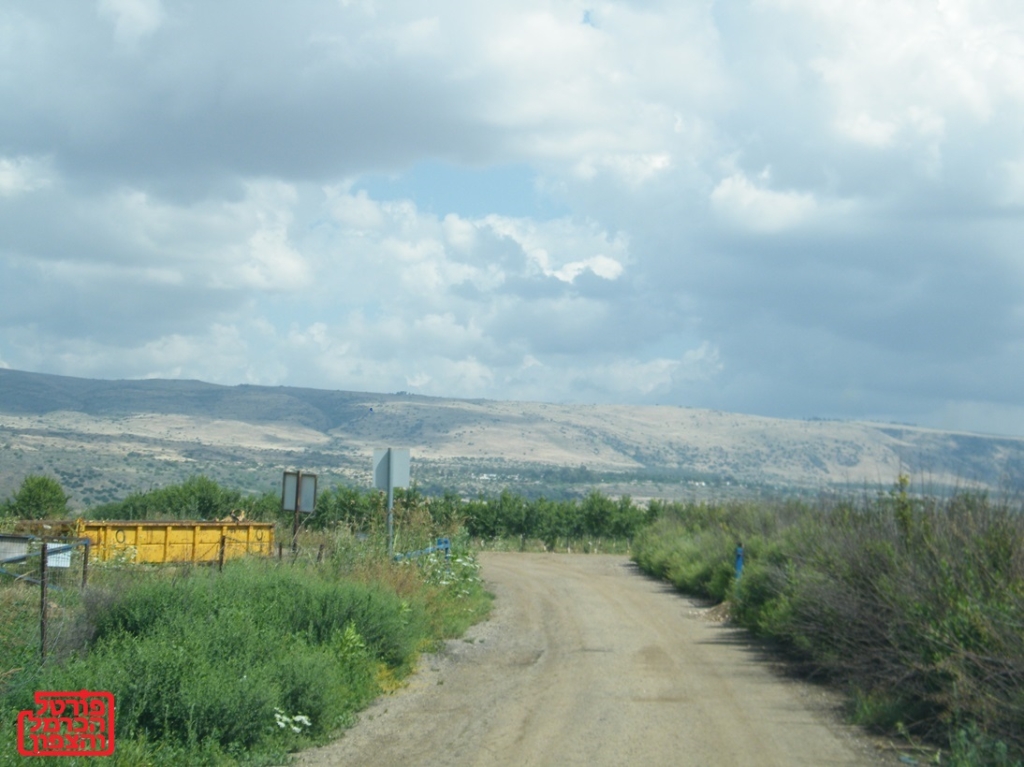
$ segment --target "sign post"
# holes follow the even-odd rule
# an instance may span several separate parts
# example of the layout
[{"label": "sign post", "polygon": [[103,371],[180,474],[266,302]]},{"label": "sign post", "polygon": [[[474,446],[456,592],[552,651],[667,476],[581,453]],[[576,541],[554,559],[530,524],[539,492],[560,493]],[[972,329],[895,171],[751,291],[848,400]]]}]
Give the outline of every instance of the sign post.
[{"label": "sign post", "polygon": [[374,450],[373,465],[374,487],[387,493],[387,524],[388,556],[389,562],[394,556],[394,525],[393,514],[394,492],[395,488],[404,488],[408,487],[410,475],[410,452],[408,448],[387,448]]},{"label": "sign post", "polygon": [[294,553],[297,549],[297,535],[300,513],[310,514],[314,513],[317,491],[317,475],[295,471],[285,471],[283,476],[282,493],[282,510],[293,512],[293,531],[292,548]]}]

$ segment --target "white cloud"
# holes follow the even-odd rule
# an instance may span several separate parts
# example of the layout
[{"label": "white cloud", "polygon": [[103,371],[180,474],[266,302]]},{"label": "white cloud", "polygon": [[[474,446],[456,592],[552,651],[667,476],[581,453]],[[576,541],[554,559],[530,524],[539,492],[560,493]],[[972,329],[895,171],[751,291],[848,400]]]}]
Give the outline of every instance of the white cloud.
[{"label": "white cloud", "polygon": [[687,350],[684,354],[680,365],[674,372],[674,376],[677,380],[694,381],[707,381],[712,379],[724,370],[724,366],[720,358],[720,353],[718,347],[704,340],[697,348]]},{"label": "white cloud", "polygon": [[[575,4],[557,5],[530,0],[525,3],[497,3],[460,7],[457,11],[442,13],[429,24],[431,61],[448,81],[464,85],[483,124],[497,129],[496,153],[510,152],[574,169],[578,177],[591,179],[604,170],[632,186],[643,184],[672,166],[675,151],[692,149],[681,142],[676,128],[697,104],[718,103],[727,87],[720,65],[712,13],[706,5],[684,4],[658,9],[637,8],[627,3],[611,3],[590,10],[587,24],[583,20],[583,9]],[[414,50],[416,65],[424,66],[422,47]]]},{"label": "white cloud", "polygon": [[926,170],[933,173],[941,161],[944,127],[951,119],[983,126],[999,118],[999,103],[1010,102],[1020,106],[1024,100],[1024,9],[1010,0],[944,0],[940,2],[892,2],[869,0],[857,3],[814,0],[764,0],[760,6],[781,8],[799,23],[810,21],[809,32],[817,37],[820,53],[809,62],[828,90],[837,133],[872,148],[891,148],[901,132],[908,143],[922,143],[928,155]]},{"label": "white cloud", "polygon": [[542,222],[492,215],[486,217],[480,224],[496,235],[514,242],[521,248],[533,270],[566,283],[573,283],[577,277],[585,271],[590,271],[603,279],[611,281],[618,279],[624,272],[623,262],[628,259],[628,241],[621,232],[611,237],[593,225],[579,226],[568,220]]},{"label": "white cloud", "polygon": [[246,382],[271,385],[279,382],[274,376],[285,373],[280,365],[268,360],[257,363],[247,342],[245,328],[214,323],[199,334],[167,334],[136,345],[124,346],[93,339],[78,339],[66,342],[58,340],[33,349],[18,348],[19,355],[29,360],[31,369],[45,369],[51,372],[82,376],[140,378],[193,378],[220,383]]},{"label": "white cloud", "polygon": [[645,154],[624,154],[620,153],[586,157],[576,164],[575,173],[584,180],[593,180],[597,175],[599,169],[606,168],[622,179],[630,186],[637,187],[662,172],[670,168],[672,164],[671,155],[667,153]]},{"label": "white cloud", "polygon": [[457,392],[461,396],[479,396],[480,392],[490,391],[495,377],[494,371],[489,367],[471,356],[464,359],[452,361],[442,361],[443,381],[446,389]]},{"label": "white cloud", "polygon": [[148,262],[139,275],[163,281],[232,290],[251,288],[275,292],[300,290],[309,284],[311,277],[307,262],[290,241],[289,229],[297,199],[294,187],[278,182],[252,181],[244,184],[244,197],[236,201],[209,200],[189,205],[177,205],[135,189],[120,190],[95,201],[86,201],[74,215],[87,220],[89,229],[116,245],[97,254],[98,258],[109,263],[119,251],[125,259]]},{"label": "white cloud", "polygon": [[381,228],[385,221],[384,214],[379,203],[369,199],[367,194],[364,190],[360,190],[354,194],[349,193],[349,188],[328,187],[323,190],[327,197],[329,210],[336,220],[347,227],[356,230],[372,230]]},{"label": "white cloud", "polygon": [[419,389],[424,387],[431,383],[433,377],[425,373],[418,373],[414,375],[406,377],[406,382],[409,387],[415,389]]},{"label": "white cloud", "polygon": [[599,255],[580,261],[569,262],[557,270],[547,272],[564,282],[573,283],[578,276],[588,270],[597,276],[609,281],[617,279],[623,272],[623,265],[615,260],[603,255]]},{"label": "white cloud", "polygon": [[736,172],[720,181],[710,195],[712,207],[723,218],[745,229],[760,233],[770,233],[782,231],[802,224],[814,215],[818,207],[815,197],[811,194],[792,191],[775,191],[756,184],[741,172]]},{"label": "white cloud", "polygon": [[[454,5],[352,2],[289,5],[102,0],[49,14],[39,3],[0,13],[0,282],[0,336],[8,365],[88,375],[169,375],[476,396],[675,402],[774,414],[893,412],[947,399],[964,422],[992,423],[982,406],[957,408],[957,403],[1013,400],[1004,383],[1021,377],[1018,209],[1024,202],[1024,6],[1010,1],[758,0],[736,3],[639,4],[614,0],[594,7],[530,0]],[[508,187],[459,185],[511,167]],[[421,169],[441,168],[434,184]]]},{"label": "white cloud", "polygon": [[460,218],[457,214],[449,213],[444,218],[443,225],[446,241],[453,247],[461,251],[470,251],[476,243],[476,227],[471,221]]},{"label": "white cloud", "polygon": [[668,393],[681,384],[685,386],[694,383],[712,381],[723,369],[717,348],[704,341],[699,347],[686,351],[680,360],[661,357],[645,360],[625,358],[599,368],[581,373],[588,378],[597,380],[611,392],[635,396],[644,396],[660,393]]},{"label": "white cloud", "polygon": [[440,32],[441,25],[438,16],[418,18],[402,24],[386,32],[386,36],[393,42],[397,54],[402,57],[433,56],[441,53],[442,38]]},{"label": "white cloud", "polygon": [[672,381],[672,375],[679,365],[679,361],[663,358],[657,358],[647,361],[633,359],[623,359],[596,370],[583,373],[586,378],[599,380],[613,392],[630,395],[647,395],[655,392],[667,390]]},{"label": "white cloud", "polygon": [[115,29],[115,37],[119,44],[132,46],[141,39],[154,33],[163,23],[165,16],[160,0],[98,0],[97,8],[100,15],[113,21]]},{"label": "white cloud", "polygon": [[51,185],[53,173],[49,159],[45,158],[23,156],[11,157],[0,157],[0,197],[11,197],[45,188]]},{"label": "white cloud", "polygon": [[900,126],[897,122],[890,120],[881,120],[864,113],[860,113],[852,116],[838,118],[836,126],[838,131],[852,140],[873,148],[885,148],[891,146]]},{"label": "white cloud", "polygon": [[[289,244],[287,229],[283,227],[263,228],[251,235],[247,244],[247,253],[238,266],[236,272],[243,285],[263,290],[273,290],[289,292],[299,289],[309,284],[311,277],[307,264],[299,252]],[[238,284],[232,279],[227,286],[234,287]]]}]

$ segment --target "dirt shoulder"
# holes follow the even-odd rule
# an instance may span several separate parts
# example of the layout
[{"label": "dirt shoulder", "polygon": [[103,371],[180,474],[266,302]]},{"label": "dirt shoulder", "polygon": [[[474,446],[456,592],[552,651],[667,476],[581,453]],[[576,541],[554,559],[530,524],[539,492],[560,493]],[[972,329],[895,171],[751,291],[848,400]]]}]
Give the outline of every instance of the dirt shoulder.
[{"label": "dirt shoulder", "polygon": [[299,765],[629,765],[872,765],[893,763],[856,729],[838,723],[831,697],[810,685],[781,677],[745,633],[708,619],[705,608],[640,574],[623,556],[486,553],[483,557],[483,576],[497,597],[493,616],[435,656],[428,656],[406,689],[378,701],[362,715],[360,722],[335,743],[297,755]]}]

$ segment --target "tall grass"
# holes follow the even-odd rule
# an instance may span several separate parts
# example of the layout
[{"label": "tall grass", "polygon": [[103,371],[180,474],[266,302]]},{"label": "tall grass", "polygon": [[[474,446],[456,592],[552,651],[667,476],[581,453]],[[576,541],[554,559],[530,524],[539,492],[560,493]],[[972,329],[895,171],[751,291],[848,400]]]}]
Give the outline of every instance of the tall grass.
[{"label": "tall grass", "polygon": [[[288,751],[322,740],[353,720],[354,713],[378,694],[394,687],[412,668],[418,653],[485,616],[489,603],[470,552],[462,546],[451,564],[433,557],[406,566],[389,563],[382,556],[382,541],[357,541],[345,531],[304,539],[296,558],[229,560],[222,573],[211,567],[144,567],[96,568],[92,585],[82,596],[81,631],[68,632],[71,643],[52,654],[59,660],[40,665],[35,654],[21,650],[18,666],[0,669],[0,764],[30,762],[15,756],[13,724],[18,711],[31,708],[34,690],[105,690],[114,693],[117,707],[117,752],[107,761],[117,764],[195,764],[282,763]],[[5,634],[3,650],[32,646],[31,619]],[[12,605],[25,593],[39,594],[19,586],[0,590]],[[25,603],[20,613],[28,614],[33,606]]]},{"label": "tall grass", "polygon": [[[900,729],[950,745],[954,757],[970,752],[976,763],[1010,764],[1024,757],[1024,516],[1019,509],[991,502],[985,495],[962,493],[946,499],[913,497],[904,476],[892,491],[872,498],[804,504],[665,505],[661,519],[636,540],[634,558],[645,571],[669,580],[684,591],[719,600],[730,599],[735,620],[759,634],[779,640],[815,674],[840,683],[849,690],[856,719],[882,729]],[[747,564],[739,583],[734,578],[733,551],[742,540]]]}]

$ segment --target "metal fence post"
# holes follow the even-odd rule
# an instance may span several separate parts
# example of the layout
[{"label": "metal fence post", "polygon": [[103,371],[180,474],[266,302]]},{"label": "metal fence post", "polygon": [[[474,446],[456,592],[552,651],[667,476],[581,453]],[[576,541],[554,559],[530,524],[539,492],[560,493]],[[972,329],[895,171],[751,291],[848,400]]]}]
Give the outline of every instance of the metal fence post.
[{"label": "metal fence post", "polygon": [[81,584],[83,589],[87,587],[88,566],[91,550],[91,541],[87,537],[84,541],[84,555],[82,571],[82,582]]},{"label": "metal fence post", "polygon": [[46,654],[47,610],[47,590],[48,578],[47,555],[47,545],[45,539],[42,542],[42,548],[40,554],[40,592],[41,596],[40,600],[40,650],[41,660],[45,662]]}]

